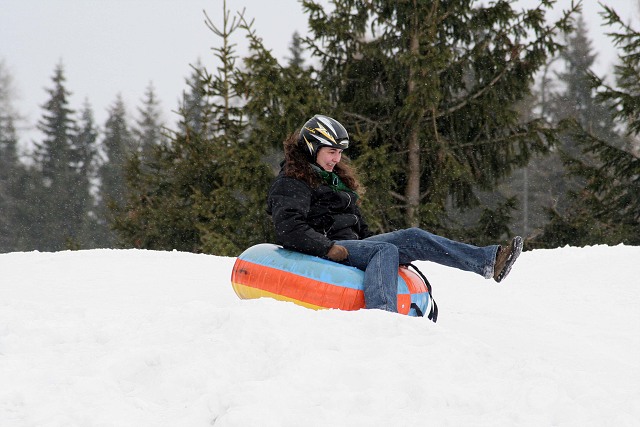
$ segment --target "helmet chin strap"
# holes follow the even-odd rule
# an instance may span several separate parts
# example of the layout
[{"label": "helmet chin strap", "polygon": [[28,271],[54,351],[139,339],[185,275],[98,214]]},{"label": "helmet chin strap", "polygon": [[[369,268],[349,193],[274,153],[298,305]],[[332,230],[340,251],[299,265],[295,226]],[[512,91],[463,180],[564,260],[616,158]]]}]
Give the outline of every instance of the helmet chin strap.
[{"label": "helmet chin strap", "polygon": [[313,149],[310,147],[306,147],[306,146],[302,148],[302,150],[305,154],[305,156],[310,164],[317,164],[317,160],[318,148]]}]

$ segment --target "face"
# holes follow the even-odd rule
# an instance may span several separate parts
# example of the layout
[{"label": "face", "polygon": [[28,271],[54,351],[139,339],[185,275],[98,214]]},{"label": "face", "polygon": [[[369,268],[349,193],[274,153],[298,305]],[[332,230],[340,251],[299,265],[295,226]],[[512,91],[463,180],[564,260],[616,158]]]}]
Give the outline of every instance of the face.
[{"label": "face", "polygon": [[316,162],[321,168],[323,168],[325,171],[332,172],[336,164],[340,162],[342,153],[343,150],[335,148],[327,147],[320,147],[317,153]]}]

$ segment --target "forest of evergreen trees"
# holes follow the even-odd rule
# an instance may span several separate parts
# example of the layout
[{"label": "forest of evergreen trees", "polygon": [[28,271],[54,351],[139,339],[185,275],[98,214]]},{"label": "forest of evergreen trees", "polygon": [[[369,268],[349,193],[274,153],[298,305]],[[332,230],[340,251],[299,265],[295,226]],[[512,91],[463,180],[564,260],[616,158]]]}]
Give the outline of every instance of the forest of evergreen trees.
[{"label": "forest of evergreen trees", "polygon": [[[330,14],[312,0],[302,2],[312,32],[304,39],[293,33],[289,58],[281,64],[242,14],[224,9],[205,21],[219,41],[206,65],[196,64],[186,82],[175,125],[161,122],[155,90],[149,85],[140,106],[132,113],[117,94],[104,123],[95,123],[91,103],[72,107],[63,62],[55,66],[37,127],[41,136],[38,141],[24,141],[19,131],[9,67],[0,59],[0,252],[104,248],[140,248],[236,255],[250,245],[272,240],[271,223],[264,210],[267,188],[279,168],[282,141],[316,112],[336,117],[350,132],[353,142],[348,159],[360,173],[367,190],[361,208],[375,232],[414,226],[479,245],[497,243],[516,233],[525,236],[527,249],[567,245],[640,244],[640,33],[609,8],[602,8],[620,60],[606,79],[591,72],[597,58],[578,4],[554,22],[546,21],[554,2],[544,1],[531,10],[516,10],[508,1],[479,6],[471,0],[406,2],[337,0]],[[243,36],[249,41],[250,53],[240,58],[233,42]]]}]

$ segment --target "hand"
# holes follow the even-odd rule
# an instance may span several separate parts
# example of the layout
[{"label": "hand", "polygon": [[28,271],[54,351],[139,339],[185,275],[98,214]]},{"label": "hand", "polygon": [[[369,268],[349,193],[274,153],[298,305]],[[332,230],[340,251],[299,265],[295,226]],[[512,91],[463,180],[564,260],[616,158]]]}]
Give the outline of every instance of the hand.
[{"label": "hand", "polygon": [[337,262],[342,261],[348,257],[348,250],[343,246],[337,244],[333,244],[328,251],[326,256],[333,261]]}]

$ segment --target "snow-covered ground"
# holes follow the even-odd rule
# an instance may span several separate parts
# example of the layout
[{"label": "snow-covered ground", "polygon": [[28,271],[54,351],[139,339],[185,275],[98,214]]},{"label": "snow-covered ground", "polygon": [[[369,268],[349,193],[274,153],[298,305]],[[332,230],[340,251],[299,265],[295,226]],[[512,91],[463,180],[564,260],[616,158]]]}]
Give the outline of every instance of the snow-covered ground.
[{"label": "snow-covered ground", "polygon": [[233,258],[170,252],[130,250],[99,250],[51,253],[14,253],[0,255],[0,426],[170,426],[510,426],[640,426],[640,246],[597,247],[525,251],[503,284],[430,263],[417,263],[430,279],[440,311],[439,323],[378,311],[315,311],[271,299],[239,301],[229,284]]}]

